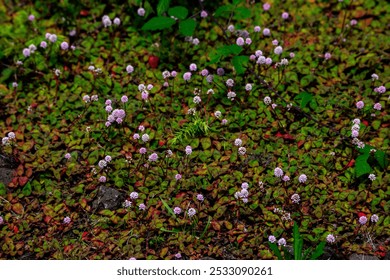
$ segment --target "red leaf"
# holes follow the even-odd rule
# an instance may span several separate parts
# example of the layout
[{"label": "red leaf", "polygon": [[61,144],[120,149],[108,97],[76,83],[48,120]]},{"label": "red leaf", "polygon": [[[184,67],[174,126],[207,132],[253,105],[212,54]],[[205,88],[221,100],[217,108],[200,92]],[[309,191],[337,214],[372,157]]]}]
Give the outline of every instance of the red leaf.
[{"label": "red leaf", "polygon": [[87,232],[83,232],[82,235],[82,240],[86,240],[89,238],[87,237],[89,233]]},{"label": "red leaf", "polygon": [[286,140],[294,140],[294,137],[291,135],[287,133],[283,135],[283,138]]},{"label": "red leaf", "polygon": [[366,214],[362,212],[358,212],[358,216],[359,218],[363,216],[366,216]]},{"label": "red leaf", "polygon": [[81,16],[88,16],[89,15],[89,11],[85,10],[81,10],[80,13]]},{"label": "red leaf", "polygon": [[283,134],[282,134],[278,131],[275,136],[280,138],[283,137]]},{"label": "red leaf", "polygon": [[159,145],[160,147],[165,145],[166,142],[163,140],[159,140]]},{"label": "red leaf", "polygon": [[299,148],[304,144],[304,140],[302,140],[297,143],[298,148]]},{"label": "red leaf", "polygon": [[148,62],[150,66],[152,69],[156,69],[158,66],[159,61],[159,57],[153,55],[149,57]]},{"label": "red leaf", "polygon": [[347,167],[351,167],[354,166],[355,162],[355,161],[353,158],[347,165]]},{"label": "red leaf", "polygon": [[14,234],[17,234],[19,231],[18,227],[16,226],[14,226],[13,229]]},{"label": "red leaf", "polygon": [[18,177],[19,184],[20,186],[24,186],[28,181],[28,177],[24,176],[20,177]]},{"label": "red leaf", "polygon": [[369,125],[368,121],[364,120],[361,122],[366,126],[368,127]]}]

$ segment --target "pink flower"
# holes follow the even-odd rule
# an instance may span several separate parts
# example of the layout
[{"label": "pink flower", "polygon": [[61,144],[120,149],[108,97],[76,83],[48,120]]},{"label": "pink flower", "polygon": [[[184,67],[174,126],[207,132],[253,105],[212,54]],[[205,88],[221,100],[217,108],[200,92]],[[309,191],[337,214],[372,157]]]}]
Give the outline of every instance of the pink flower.
[{"label": "pink flower", "polygon": [[264,5],[263,3],[263,9],[264,11],[268,11],[270,9],[271,5],[269,3],[265,3]]},{"label": "pink flower", "polygon": [[197,69],[197,65],[195,63],[191,63],[193,64],[190,64],[189,68],[191,72],[192,71],[196,71]]},{"label": "pink flower", "polygon": [[305,174],[301,174],[298,179],[300,183],[305,183],[307,180],[307,176]]},{"label": "pink flower", "polygon": [[280,238],[282,239],[279,239],[278,244],[280,246],[285,246],[286,244],[286,240],[284,238]]},{"label": "pink flower", "polygon": [[196,214],[196,210],[194,208],[190,208],[188,211],[189,218],[190,217],[191,217],[195,215]]},{"label": "pink flower", "polygon": [[366,224],[368,220],[366,216],[364,216],[364,215],[359,218],[359,223],[362,225]]},{"label": "pink flower", "polygon": [[264,29],[263,30],[263,35],[265,36],[269,36],[270,34],[270,29],[266,28]]},{"label": "pink flower", "polygon": [[206,18],[208,15],[208,13],[207,12],[203,10],[200,15],[202,18]]},{"label": "pink flower", "polygon": [[158,157],[157,153],[152,153],[149,157],[149,161],[153,162],[157,161]]},{"label": "pink flower", "polygon": [[255,33],[260,32],[261,28],[260,26],[255,26],[254,28],[254,32],[257,32]]},{"label": "pink flower", "polygon": [[187,72],[183,74],[183,78],[185,81],[189,81],[190,80],[192,75],[191,72]]},{"label": "pink flower", "polygon": [[204,201],[204,196],[202,194],[198,194],[197,196],[197,200],[202,201],[200,202]]},{"label": "pink flower", "polygon": [[180,253],[176,253],[178,254],[175,254],[175,257],[178,259],[182,258],[181,254]]},{"label": "pink flower", "polygon": [[65,158],[69,160],[71,158],[71,154],[70,153],[66,153],[65,156]]},{"label": "pink flower", "polygon": [[143,211],[146,210],[146,205],[142,203],[139,205],[139,210]]},{"label": "pink flower", "polygon": [[67,217],[64,218],[63,223],[65,224],[69,224],[71,222],[71,218],[67,216]]},{"label": "pink flower", "polygon": [[249,37],[245,39],[245,43],[248,45],[250,45],[252,42],[251,37],[250,39]]},{"label": "pink flower", "polygon": [[182,175],[178,173],[178,174],[175,175],[175,178],[177,181],[181,179],[182,177]]},{"label": "pink flower", "polygon": [[141,154],[145,154],[147,152],[146,148],[142,147],[141,149],[140,147],[139,153]]},{"label": "pink flower", "polygon": [[295,56],[295,55],[292,51],[290,54],[290,58],[294,58]]},{"label": "pink flower", "polygon": [[31,13],[28,17],[29,22],[30,21],[34,21],[35,20],[35,16],[32,14]]},{"label": "pink flower", "polygon": [[375,103],[373,107],[374,109],[380,111],[382,108],[381,104],[379,103]]},{"label": "pink flower", "polygon": [[286,175],[284,176],[283,176],[282,180],[285,182],[290,181],[290,177]]},{"label": "pink flower", "polygon": [[268,241],[271,243],[275,243],[276,241],[276,240],[275,236],[271,235],[268,237]]},{"label": "pink flower", "polygon": [[69,48],[69,44],[66,42],[62,42],[61,45],[60,44],[62,50],[67,50]]},{"label": "pink flower", "polygon": [[145,9],[141,7],[141,8],[138,9],[137,12],[138,15],[143,17],[145,14]]},{"label": "pink flower", "polygon": [[335,242],[335,238],[334,235],[330,234],[328,234],[326,238],[326,240],[327,242],[332,244],[333,243]]},{"label": "pink flower", "polygon": [[284,173],[282,169],[278,167],[274,169],[274,174],[275,176],[280,178],[281,177],[282,177]]},{"label": "pink flower", "polygon": [[328,51],[327,54],[326,52],[324,56],[325,60],[327,60],[331,58],[331,55]]},{"label": "pink flower", "polygon": [[128,97],[125,95],[121,97],[121,102],[124,103],[128,102]]},{"label": "pink flower", "polygon": [[358,109],[362,109],[364,106],[364,102],[362,101],[358,101],[356,104],[356,106]]},{"label": "pink flower", "polygon": [[371,222],[376,223],[380,220],[379,219],[378,215],[374,214],[371,216]]},{"label": "pink flower", "polygon": [[283,20],[284,19],[288,19],[289,18],[289,14],[287,12],[283,12],[282,15]]},{"label": "pink flower", "polygon": [[100,176],[99,181],[100,182],[104,183],[105,181],[106,183],[106,177],[104,176]]},{"label": "pink flower", "polygon": [[244,44],[244,39],[242,37],[238,37],[236,41],[236,44],[239,46],[243,46]]},{"label": "pink flower", "polygon": [[181,214],[182,210],[180,207],[175,207],[173,210],[174,214],[178,215]]},{"label": "pink flower", "polygon": [[4,220],[2,216],[0,216],[0,225],[4,223]]}]

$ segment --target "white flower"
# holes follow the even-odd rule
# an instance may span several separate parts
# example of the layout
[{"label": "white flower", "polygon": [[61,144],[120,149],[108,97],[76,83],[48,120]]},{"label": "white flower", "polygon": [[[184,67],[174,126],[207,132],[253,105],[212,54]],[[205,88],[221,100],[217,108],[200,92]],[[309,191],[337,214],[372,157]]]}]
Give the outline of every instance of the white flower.
[{"label": "white flower", "polygon": [[369,174],[368,178],[372,181],[374,181],[376,178],[377,177],[373,174]]}]

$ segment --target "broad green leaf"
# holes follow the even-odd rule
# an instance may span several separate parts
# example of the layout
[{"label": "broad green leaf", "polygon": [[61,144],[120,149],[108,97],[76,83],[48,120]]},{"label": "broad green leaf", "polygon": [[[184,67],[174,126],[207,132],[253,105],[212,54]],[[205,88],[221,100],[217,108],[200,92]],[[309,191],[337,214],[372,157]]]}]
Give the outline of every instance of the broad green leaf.
[{"label": "broad green leaf", "polygon": [[231,55],[236,55],[240,54],[243,49],[243,48],[235,44],[231,45],[229,45],[221,47],[217,49],[217,54],[226,56]]},{"label": "broad green leaf", "polygon": [[232,62],[236,72],[239,75],[244,74],[246,69],[245,69],[249,60],[249,57],[247,56],[235,56],[234,58],[233,56]]},{"label": "broad green leaf", "polygon": [[183,21],[180,21],[179,24],[179,30],[180,34],[184,35],[185,36],[192,36],[195,30],[196,26],[196,21],[193,19],[187,19]]},{"label": "broad green leaf", "polygon": [[157,14],[160,16],[165,12],[168,10],[171,0],[159,0],[157,7]]},{"label": "broad green leaf", "polygon": [[188,17],[188,9],[182,6],[175,6],[177,7],[173,7],[168,10],[168,15],[183,20]]},{"label": "broad green leaf", "polygon": [[162,30],[168,28],[169,28],[176,23],[176,21],[170,17],[158,16],[159,17],[154,17],[152,18],[147,22],[143,25],[142,30]]},{"label": "broad green leaf", "polygon": [[368,154],[364,154],[359,156],[358,156],[355,163],[355,173],[356,177],[359,177],[363,175],[368,174],[371,172],[371,168],[367,161],[370,155]]},{"label": "broad green leaf", "polygon": [[29,182],[23,187],[22,192],[24,196],[29,196],[31,194],[32,190],[32,188],[30,182]]},{"label": "broad green leaf", "polygon": [[387,158],[386,153],[382,152],[384,151],[378,150],[377,150],[374,155],[375,158],[380,166],[384,169],[386,169],[388,165],[388,161]]},{"label": "broad green leaf", "polygon": [[215,11],[214,15],[215,17],[226,16],[230,16],[231,12],[234,10],[234,6],[230,5],[225,5],[220,7]]},{"label": "broad green leaf", "polygon": [[301,108],[302,108],[306,107],[309,102],[313,99],[313,95],[307,92],[303,92],[299,94],[294,98],[295,101],[299,103]]},{"label": "broad green leaf", "polygon": [[233,18],[237,20],[241,20],[249,18],[251,15],[251,10],[247,8],[243,7],[238,7],[234,9],[234,14]]}]

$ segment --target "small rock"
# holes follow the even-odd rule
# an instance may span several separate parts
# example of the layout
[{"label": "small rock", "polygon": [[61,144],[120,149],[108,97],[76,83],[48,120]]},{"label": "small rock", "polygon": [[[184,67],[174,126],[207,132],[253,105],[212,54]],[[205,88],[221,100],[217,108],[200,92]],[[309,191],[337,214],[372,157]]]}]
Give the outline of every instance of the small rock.
[{"label": "small rock", "polygon": [[98,193],[95,199],[92,204],[92,208],[95,210],[108,209],[112,210],[121,207],[121,206],[125,199],[125,196],[114,188],[104,186],[100,186],[98,190]]}]

